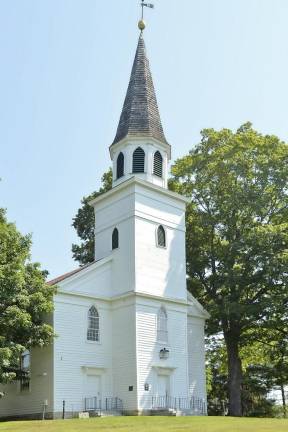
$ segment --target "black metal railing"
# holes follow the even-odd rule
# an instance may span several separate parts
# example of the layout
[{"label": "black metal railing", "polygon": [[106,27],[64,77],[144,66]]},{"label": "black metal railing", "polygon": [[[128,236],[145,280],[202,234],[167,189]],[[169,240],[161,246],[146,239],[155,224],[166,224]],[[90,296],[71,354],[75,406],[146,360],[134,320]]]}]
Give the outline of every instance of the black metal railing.
[{"label": "black metal railing", "polygon": [[101,399],[99,399],[96,397],[90,397],[84,399],[84,411],[96,411],[100,410],[101,412],[102,406]]},{"label": "black metal railing", "polygon": [[112,411],[122,413],[123,409],[123,403],[121,399],[117,397],[103,398],[103,399],[95,397],[91,397],[87,398],[84,398],[84,411],[92,411],[96,412],[107,411],[107,412]]},{"label": "black metal railing", "polygon": [[115,411],[122,412],[123,410],[123,403],[121,399],[117,397],[114,397],[110,398],[105,398],[104,403],[105,401],[105,410],[108,411]]},{"label": "black metal railing", "polygon": [[203,398],[193,397],[187,398],[167,396],[153,396],[152,399],[152,409],[162,409],[185,410],[190,410],[194,412],[194,413],[198,413],[203,415],[207,414],[207,407],[206,402]]}]

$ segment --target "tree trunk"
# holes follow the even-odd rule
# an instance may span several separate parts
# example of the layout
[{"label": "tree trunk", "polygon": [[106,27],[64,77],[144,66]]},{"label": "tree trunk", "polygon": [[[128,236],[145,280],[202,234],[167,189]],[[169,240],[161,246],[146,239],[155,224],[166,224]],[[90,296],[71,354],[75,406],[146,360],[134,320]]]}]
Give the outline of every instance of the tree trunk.
[{"label": "tree trunk", "polygon": [[241,390],[242,392],[242,367],[241,360],[239,356],[239,335],[237,331],[233,332],[230,330],[224,333],[225,341],[227,350],[228,362],[228,387],[229,409],[229,415],[234,416],[241,417],[242,415]]},{"label": "tree trunk", "polygon": [[280,388],[281,387],[282,400],[283,410],[283,415],[285,419],[287,415],[286,410],[286,402],[285,389],[283,385],[281,384]]}]

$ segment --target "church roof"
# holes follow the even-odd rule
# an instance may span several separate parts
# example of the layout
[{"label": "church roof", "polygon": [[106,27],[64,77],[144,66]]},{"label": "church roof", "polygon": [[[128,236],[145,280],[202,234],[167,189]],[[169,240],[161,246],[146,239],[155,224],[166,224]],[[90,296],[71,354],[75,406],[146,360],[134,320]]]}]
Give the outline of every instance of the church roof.
[{"label": "church roof", "polygon": [[152,137],[166,144],[168,144],[164,134],[159,112],[156,96],[151,73],[142,32],[141,33],[139,39],[128,88],[121,115],[116,135],[112,145],[117,143],[126,137]]},{"label": "church roof", "polygon": [[96,261],[87,264],[74,270],[57,277],[47,282],[47,284],[51,286],[55,285],[60,282],[84,270],[88,267],[95,263]]}]

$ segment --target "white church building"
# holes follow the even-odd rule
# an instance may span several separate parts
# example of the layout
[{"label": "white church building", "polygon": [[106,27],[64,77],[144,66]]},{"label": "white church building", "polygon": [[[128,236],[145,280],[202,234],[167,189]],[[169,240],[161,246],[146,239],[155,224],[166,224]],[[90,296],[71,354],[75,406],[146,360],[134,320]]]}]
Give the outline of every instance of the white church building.
[{"label": "white church building", "polygon": [[126,97],[115,139],[110,147],[110,153],[113,164],[113,189],[90,202],[95,211],[95,262],[57,278],[49,283],[58,287],[54,300],[54,311],[51,319],[57,336],[51,346],[33,349],[22,356],[22,368],[28,372],[22,380],[2,387],[5,397],[0,400],[0,417],[40,417],[53,418],[77,416],[80,412],[98,413],[149,414],[166,413],[200,415],[206,415],[204,327],[208,314],[186,288],[185,227],[185,209],[188,199],[167,189],[168,167],[172,152],[163,131],[142,32],[141,31]]}]

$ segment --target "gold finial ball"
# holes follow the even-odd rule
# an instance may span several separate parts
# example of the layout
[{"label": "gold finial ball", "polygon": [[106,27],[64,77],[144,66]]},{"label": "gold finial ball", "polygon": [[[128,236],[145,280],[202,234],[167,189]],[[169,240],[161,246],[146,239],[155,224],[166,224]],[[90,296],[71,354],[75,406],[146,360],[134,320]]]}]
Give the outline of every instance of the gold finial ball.
[{"label": "gold finial ball", "polygon": [[146,25],[145,21],[141,19],[138,23],[138,28],[142,31],[145,29]]}]

